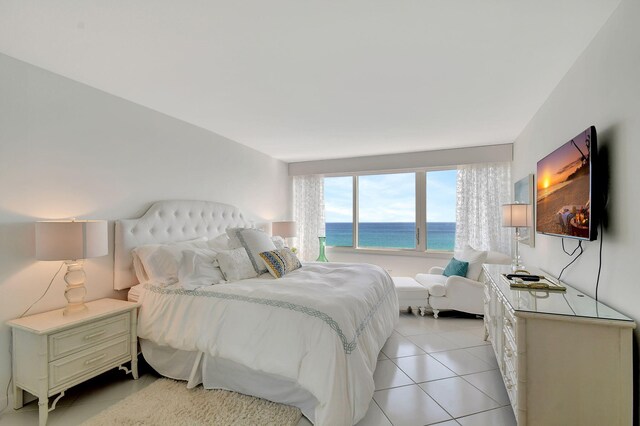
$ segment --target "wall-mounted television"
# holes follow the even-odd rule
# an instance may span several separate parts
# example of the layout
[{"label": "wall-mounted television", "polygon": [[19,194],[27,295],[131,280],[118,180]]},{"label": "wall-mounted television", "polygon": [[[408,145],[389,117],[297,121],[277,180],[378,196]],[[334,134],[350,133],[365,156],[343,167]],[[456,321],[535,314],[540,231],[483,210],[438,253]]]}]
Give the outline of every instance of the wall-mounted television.
[{"label": "wall-mounted television", "polygon": [[596,162],[597,150],[596,131],[595,127],[591,126],[542,159],[537,163],[536,228],[537,233],[591,241],[597,239],[597,230],[599,207],[599,195],[595,188],[597,172]]}]

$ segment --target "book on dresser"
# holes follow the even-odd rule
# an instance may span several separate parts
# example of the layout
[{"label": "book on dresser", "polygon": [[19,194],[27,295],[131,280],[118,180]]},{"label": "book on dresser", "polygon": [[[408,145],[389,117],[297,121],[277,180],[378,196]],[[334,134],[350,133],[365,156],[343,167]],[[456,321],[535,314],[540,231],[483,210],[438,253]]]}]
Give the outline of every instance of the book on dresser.
[{"label": "book on dresser", "polygon": [[[566,292],[514,289],[502,275],[510,273],[510,266],[484,264],[481,279],[485,284],[484,305],[485,339],[489,340],[494,350],[510,401],[519,426],[534,425],[630,425],[633,418],[633,395],[632,334],[635,324],[633,320],[583,293],[563,283]],[[532,274],[544,275],[540,271],[529,269]]]}]

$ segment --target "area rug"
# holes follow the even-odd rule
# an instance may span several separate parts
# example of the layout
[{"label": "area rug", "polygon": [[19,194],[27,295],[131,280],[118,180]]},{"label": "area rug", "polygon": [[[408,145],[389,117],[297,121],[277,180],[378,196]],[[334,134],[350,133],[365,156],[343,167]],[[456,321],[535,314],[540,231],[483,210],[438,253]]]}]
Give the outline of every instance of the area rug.
[{"label": "area rug", "polygon": [[272,402],[262,399],[224,390],[206,390],[201,386],[191,389],[186,389],[186,383],[164,378],[157,380],[152,384],[119,402],[86,421],[83,426],[129,425],[133,426],[154,425],[231,425],[235,426],[252,425],[296,425],[301,417],[301,412],[298,408]]}]

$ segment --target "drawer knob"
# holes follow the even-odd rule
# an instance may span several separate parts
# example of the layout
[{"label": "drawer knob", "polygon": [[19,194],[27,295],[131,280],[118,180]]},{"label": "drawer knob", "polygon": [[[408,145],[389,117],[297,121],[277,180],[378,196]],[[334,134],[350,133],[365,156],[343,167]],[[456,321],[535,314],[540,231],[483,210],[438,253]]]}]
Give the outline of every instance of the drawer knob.
[{"label": "drawer knob", "polygon": [[506,350],[506,354],[508,358],[511,358],[512,356],[512,352],[508,347]]},{"label": "drawer knob", "polygon": [[98,361],[102,359],[106,356],[106,354],[102,354],[102,355],[96,357],[89,360],[85,361],[85,365],[88,365]]},{"label": "drawer knob", "polygon": [[86,340],[89,340],[100,336],[104,334],[105,334],[106,330],[103,330],[101,331],[87,335],[83,338]]},{"label": "drawer knob", "polygon": [[513,385],[512,380],[510,378],[506,378],[505,382],[506,384],[507,389],[512,389]]}]

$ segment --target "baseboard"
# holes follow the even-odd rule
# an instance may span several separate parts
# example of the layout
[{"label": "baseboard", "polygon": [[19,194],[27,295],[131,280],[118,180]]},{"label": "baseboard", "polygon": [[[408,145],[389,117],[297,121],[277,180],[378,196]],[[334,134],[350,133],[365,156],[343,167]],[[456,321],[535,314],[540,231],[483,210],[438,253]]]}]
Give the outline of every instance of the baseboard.
[{"label": "baseboard", "polygon": [[[10,387],[9,397],[8,400],[4,392],[0,397],[0,410],[2,407],[6,407],[2,413],[2,414],[6,414],[13,411],[13,403],[14,401],[12,392]],[[37,397],[26,391],[23,391],[23,406],[29,403],[38,399]]]}]

